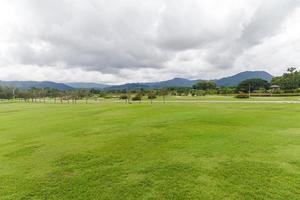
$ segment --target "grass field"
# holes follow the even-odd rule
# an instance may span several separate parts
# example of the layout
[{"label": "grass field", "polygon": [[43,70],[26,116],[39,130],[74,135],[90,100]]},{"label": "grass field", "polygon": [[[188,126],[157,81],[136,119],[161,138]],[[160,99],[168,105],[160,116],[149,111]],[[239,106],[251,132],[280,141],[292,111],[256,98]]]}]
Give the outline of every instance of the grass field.
[{"label": "grass field", "polygon": [[114,103],[69,105],[65,104],[38,104],[4,103],[0,106],[0,200],[21,199],[184,199],[300,199],[300,104],[268,104],[200,103],[186,104],[182,103],[130,104]]}]

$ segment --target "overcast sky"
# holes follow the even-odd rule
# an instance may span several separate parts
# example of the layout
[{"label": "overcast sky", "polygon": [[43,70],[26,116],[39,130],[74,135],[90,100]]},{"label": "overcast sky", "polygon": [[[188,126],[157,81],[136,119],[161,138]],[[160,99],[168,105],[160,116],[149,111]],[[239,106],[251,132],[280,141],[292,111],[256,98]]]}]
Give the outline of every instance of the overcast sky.
[{"label": "overcast sky", "polygon": [[300,66],[300,0],[125,0],[0,0],[0,80],[48,80],[64,82],[79,81],[107,83],[141,82],[163,80],[176,77],[180,77],[193,79],[200,78],[216,78],[230,75],[247,70],[265,70],[275,75],[282,73],[289,66]]}]

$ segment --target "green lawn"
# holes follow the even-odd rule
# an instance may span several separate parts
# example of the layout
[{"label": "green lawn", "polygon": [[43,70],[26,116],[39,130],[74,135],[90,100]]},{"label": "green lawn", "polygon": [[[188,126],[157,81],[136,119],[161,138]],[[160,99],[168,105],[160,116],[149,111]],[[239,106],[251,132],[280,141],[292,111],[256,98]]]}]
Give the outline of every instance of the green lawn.
[{"label": "green lawn", "polygon": [[187,104],[181,103],[132,104],[114,103],[69,105],[65,104],[39,104],[1,103],[0,108],[0,200],[21,199],[129,199],[283,199],[300,199],[300,104],[270,104],[198,103]]}]

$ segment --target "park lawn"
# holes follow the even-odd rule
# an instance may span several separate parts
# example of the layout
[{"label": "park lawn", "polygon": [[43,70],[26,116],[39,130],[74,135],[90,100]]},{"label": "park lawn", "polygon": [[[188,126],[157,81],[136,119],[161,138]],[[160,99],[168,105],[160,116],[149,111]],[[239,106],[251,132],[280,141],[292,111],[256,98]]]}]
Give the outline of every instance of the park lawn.
[{"label": "park lawn", "polygon": [[181,103],[130,104],[116,103],[90,104],[42,104],[2,103],[0,107],[0,199],[103,199],[300,199],[300,105],[296,104],[200,103],[185,104]]}]

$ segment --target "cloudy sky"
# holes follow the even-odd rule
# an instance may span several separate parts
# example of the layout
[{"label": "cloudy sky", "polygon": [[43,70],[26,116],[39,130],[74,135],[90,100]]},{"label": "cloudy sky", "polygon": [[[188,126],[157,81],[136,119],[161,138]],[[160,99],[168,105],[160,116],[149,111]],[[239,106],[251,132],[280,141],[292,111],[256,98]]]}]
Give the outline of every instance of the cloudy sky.
[{"label": "cloudy sky", "polygon": [[163,80],[176,77],[191,78],[218,78],[246,70],[265,70],[275,75],[282,73],[287,66],[300,66],[300,0],[147,0],[0,0],[0,80],[48,80],[65,82],[76,81],[82,81],[114,84],[128,82],[139,82]]}]

